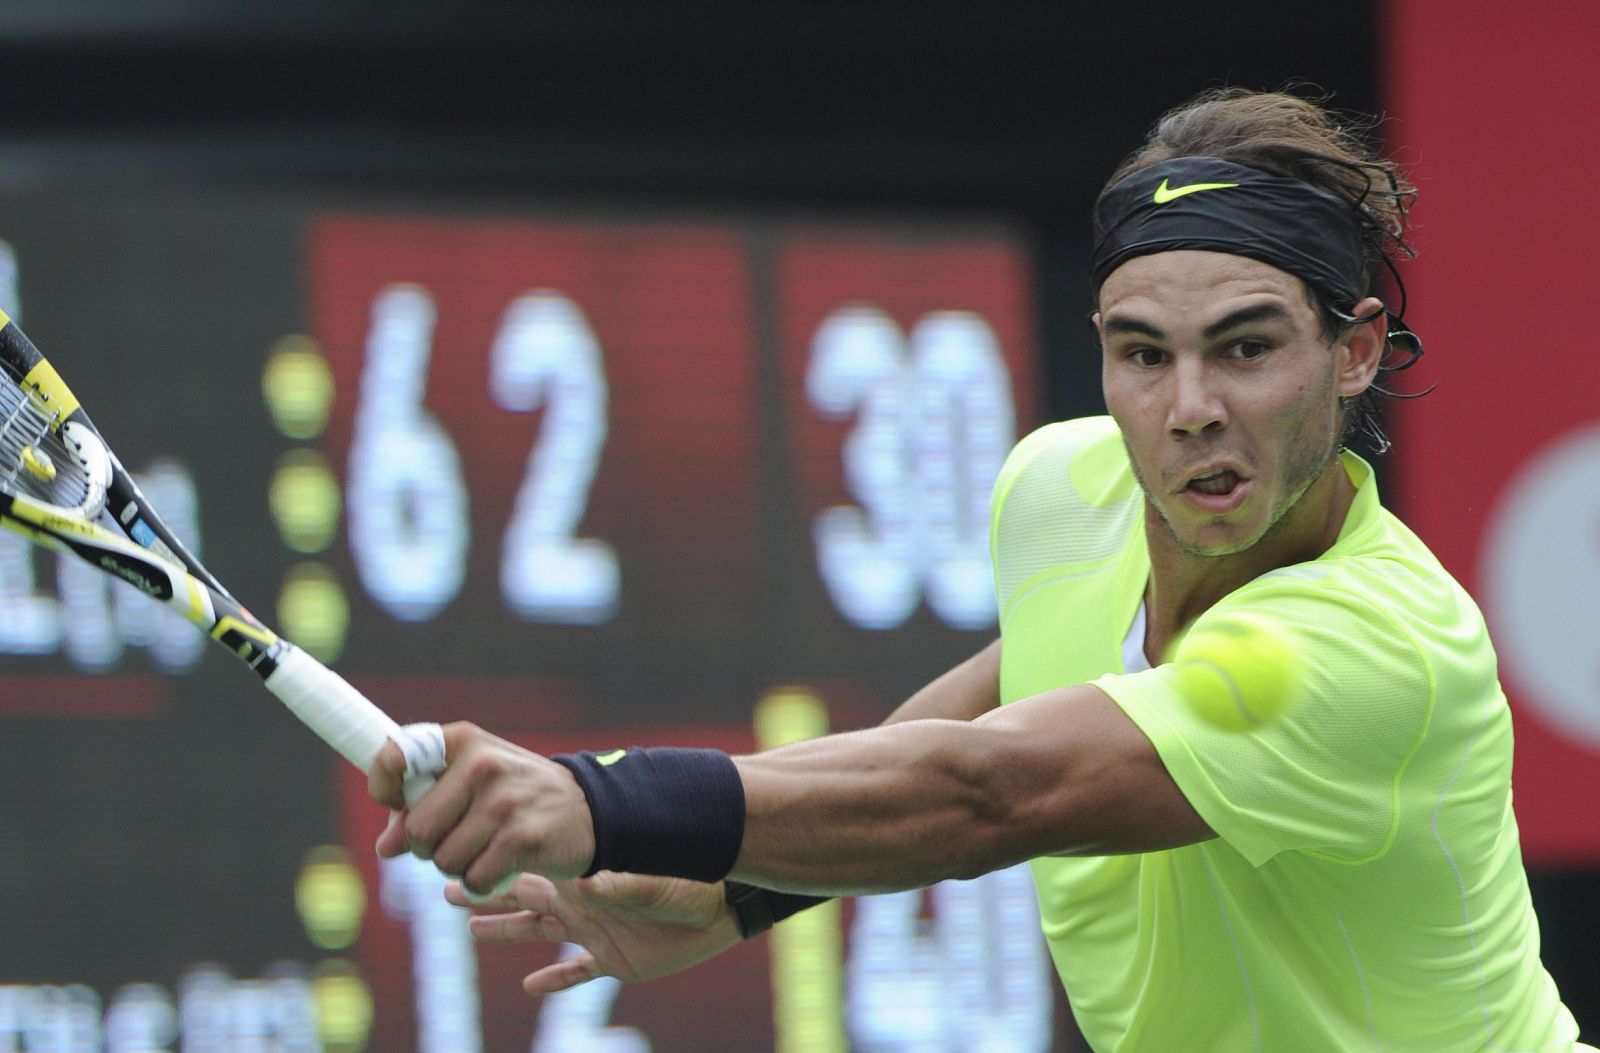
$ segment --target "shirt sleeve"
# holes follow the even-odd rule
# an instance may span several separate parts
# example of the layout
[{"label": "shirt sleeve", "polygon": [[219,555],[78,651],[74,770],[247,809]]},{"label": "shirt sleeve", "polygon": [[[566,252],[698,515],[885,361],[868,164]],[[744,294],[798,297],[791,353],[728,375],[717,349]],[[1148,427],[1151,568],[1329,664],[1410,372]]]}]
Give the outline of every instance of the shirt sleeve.
[{"label": "shirt sleeve", "polygon": [[1238,590],[1200,618],[1196,626],[1240,609],[1279,623],[1291,632],[1299,650],[1299,691],[1280,717],[1249,731],[1226,730],[1210,724],[1180,701],[1173,665],[1166,663],[1141,673],[1105,676],[1095,681],[1148,736],[1175,782],[1206,823],[1257,867],[1286,850],[1312,851],[1350,862],[1365,862],[1386,852],[1398,827],[1401,778],[1424,738],[1434,703],[1433,683],[1423,654],[1403,627],[1372,605],[1335,587],[1264,581]]}]

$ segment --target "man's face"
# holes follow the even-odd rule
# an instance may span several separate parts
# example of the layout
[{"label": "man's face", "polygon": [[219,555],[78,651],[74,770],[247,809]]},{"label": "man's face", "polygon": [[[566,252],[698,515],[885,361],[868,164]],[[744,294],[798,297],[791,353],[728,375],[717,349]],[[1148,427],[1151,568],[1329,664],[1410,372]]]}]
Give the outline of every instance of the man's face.
[{"label": "man's face", "polygon": [[1210,251],[1183,250],[1138,257],[1118,267],[1103,284],[1095,321],[1103,346],[1103,387],[1109,411],[1120,425],[1138,481],[1177,545],[1190,556],[1220,556],[1242,552],[1261,541],[1335,461],[1342,423],[1338,397],[1353,393],[1346,345],[1328,345],[1303,283],[1284,271],[1248,258]]}]

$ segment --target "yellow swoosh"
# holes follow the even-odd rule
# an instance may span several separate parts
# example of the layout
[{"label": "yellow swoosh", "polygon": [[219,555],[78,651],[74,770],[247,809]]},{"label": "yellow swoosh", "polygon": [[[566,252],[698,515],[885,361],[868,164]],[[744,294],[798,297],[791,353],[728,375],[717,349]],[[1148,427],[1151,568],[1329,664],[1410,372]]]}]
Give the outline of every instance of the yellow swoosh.
[{"label": "yellow swoosh", "polygon": [[1164,179],[1162,183],[1155,191],[1153,195],[1153,201],[1157,204],[1164,204],[1186,195],[1201,191],[1226,188],[1237,187],[1239,183],[1197,183],[1169,189],[1168,180]]},{"label": "yellow swoosh", "polygon": [[621,760],[627,753],[627,749],[617,749],[613,751],[602,755],[595,756],[596,762],[602,766],[610,766]]}]

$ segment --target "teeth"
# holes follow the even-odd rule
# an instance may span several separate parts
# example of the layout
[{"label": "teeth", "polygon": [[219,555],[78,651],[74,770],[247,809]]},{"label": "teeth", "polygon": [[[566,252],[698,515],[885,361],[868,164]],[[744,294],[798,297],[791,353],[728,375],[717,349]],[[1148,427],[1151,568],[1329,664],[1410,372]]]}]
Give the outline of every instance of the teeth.
[{"label": "teeth", "polygon": [[1237,474],[1230,469],[1222,469],[1194,478],[1189,485],[1193,488],[1205,493],[1214,494],[1226,493],[1236,485],[1239,478]]}]

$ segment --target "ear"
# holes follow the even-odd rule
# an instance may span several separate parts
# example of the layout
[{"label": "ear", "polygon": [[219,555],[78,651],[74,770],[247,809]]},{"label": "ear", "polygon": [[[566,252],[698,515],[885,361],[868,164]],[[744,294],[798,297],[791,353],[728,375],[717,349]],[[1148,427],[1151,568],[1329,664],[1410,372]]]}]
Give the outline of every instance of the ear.
[{"label": "ear", "polygon": [[1355,397],[1368,389],[1375,379],[1387,342],[1387,317],[1382,302],[1374,297],[1367,297],[1358,303],[1352,313],[1357,318],[1376,315],[1371,321],[1349,326],[1335,347],[1340,356],[1336,384],[1337,394],[1343,398]]}]

